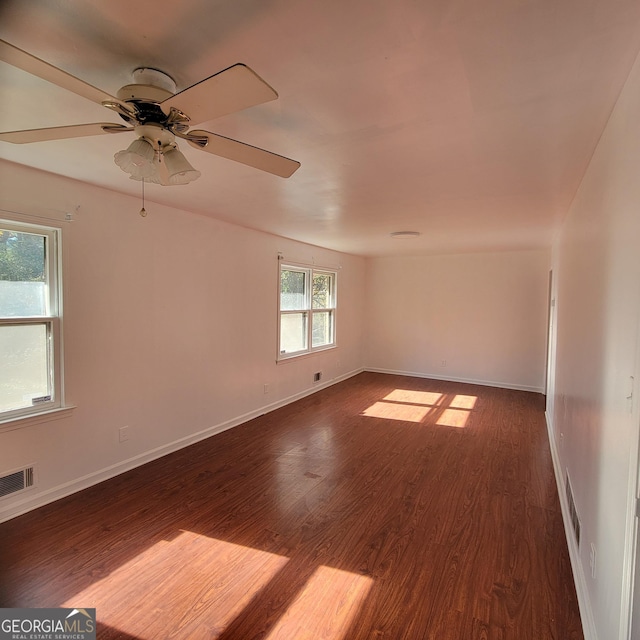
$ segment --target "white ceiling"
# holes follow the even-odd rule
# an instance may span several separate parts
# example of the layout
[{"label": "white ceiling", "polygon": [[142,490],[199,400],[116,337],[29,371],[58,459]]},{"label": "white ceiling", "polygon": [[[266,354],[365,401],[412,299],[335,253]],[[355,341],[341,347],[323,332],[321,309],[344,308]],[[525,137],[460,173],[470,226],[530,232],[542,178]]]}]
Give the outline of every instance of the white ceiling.
[{"label": "white ceiling", "polygon": [[[142,65],[162,69],[176,80],[179,91],[239,61],[251,67],[279,92],[279,99],[198,126],[298,160],[303,166],[286,180],[182,145],[181,150],[204,176],[187,186],[146,185],[147,209],[152,216],[154,201],[337,250],[364,255],[502,250],[549,246],[554,228],[565,214],[640,46],[640,2],[636,0],[226,0],[3,0],[0,4],[0,38],[114,95],[121,86],[131,82],[131,70]],[[118,120],[109,110],[0,62],[0,131]],[[22,145],[0,143],[0,157],[126,193],[139,195],[141,188],[113,163],[113,154],[130,143],[127,134]],[[423,234],[416,240],[393,240],[390,231],[416,230]]]}]

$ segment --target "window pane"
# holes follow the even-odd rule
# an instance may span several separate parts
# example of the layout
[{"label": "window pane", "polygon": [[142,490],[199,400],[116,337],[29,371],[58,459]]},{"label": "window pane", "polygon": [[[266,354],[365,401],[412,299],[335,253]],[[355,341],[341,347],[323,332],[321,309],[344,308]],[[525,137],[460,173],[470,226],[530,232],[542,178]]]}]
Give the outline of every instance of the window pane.
[{"label": "window pane", "polygon": [[0,326],[0,411],[20,409],[33,406],[32,398],[41,398],[51,394],[49,369],[48,344],[48,323],[23,325],[8,325]]},{"label": "window pane", "polygon": [[0,317],[33,316],[47,315],[46,258],[46,237],[41,235],[8,230],[0,228]]},{"label": "window pane", "polygon": [[312,324],[312,347],[317,347],[332,344],[333,342],[333,311],[319,312],[317,311],[313,313]]},{"label": "window pane", "polygon": [[280,332],[280,346],[281,354],[287,353],[291,353],[307,349],[307,313],[292,313],[281,315]]},{"label": "window pane", "polygon": [[307,273],[303,271],[296,271],[283,269],[281,272],[281,278],[280,289],[281,293],[280,310],[296,310],[307,308],[306,299],[306,283]]},{"label": "window pane", "polygon": [[327,308],[333,306],[332,297],[332,290],[333,276],[330,274],[320,274],[316,273],[313,277],[313,308]]}]

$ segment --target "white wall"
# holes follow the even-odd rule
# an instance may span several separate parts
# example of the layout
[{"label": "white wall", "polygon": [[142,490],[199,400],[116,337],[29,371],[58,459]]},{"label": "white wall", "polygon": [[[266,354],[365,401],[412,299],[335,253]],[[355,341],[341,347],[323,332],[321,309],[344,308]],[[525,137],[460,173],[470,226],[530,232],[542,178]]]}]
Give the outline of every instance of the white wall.
[{"label": "white wall", "polygon": [[[557,343],[555,381],[552,402],[548,407],[553,450],[561,483],[568,469],[581,525],[581,542],[579,550],[569,536],[576,580],[586,623],[586,639],[626,640],[633,541],[633,492],[637,465],[638,405],[627,398],[633,387],[630,376],[635,376],[635,396],[640,395],[637,382],[640,377],[636,355],[640,307],[640,66],[637,61],[592,159],[554,249],[554,271],[556,277]],[[591,544],[596,548],[596,575],[592,578],[590,560]]]},{"label": "white wall", "polygon": [[[55,218],[72,211],[74,222],[62,222],[64,257],[64,330],[66,399],[77,407],[56,420],[46,420],[10,431],[0,430],[0,472],[36,463],[39,485],[33,490],[0,500],[0,520],[108,477],[219,429],[236,423],[319,387],[313,384],[313,371],[323,371],[323,384],[362,370],[362,324],[365,260],[219,222],[213,219],[147,203],[148,218],[139,217],[140,200],[9,163],[0,164],[0,207]],[[339,273],[338,348],[276,365],[278,252],[292,259],[342,267]],[[127,425],[130,429],[130,441],[118,443],[118,428]],[[0,210],[0,217],[13,217]],[[12,216],[24,222],[30,218]]]},{"label": "white wall", "polygon": [[539,391],[543,391],[545,374],[548,289],[550,257],[546,250],[514,252],[369,259],[367,273],[367,339],[366,368]]}]

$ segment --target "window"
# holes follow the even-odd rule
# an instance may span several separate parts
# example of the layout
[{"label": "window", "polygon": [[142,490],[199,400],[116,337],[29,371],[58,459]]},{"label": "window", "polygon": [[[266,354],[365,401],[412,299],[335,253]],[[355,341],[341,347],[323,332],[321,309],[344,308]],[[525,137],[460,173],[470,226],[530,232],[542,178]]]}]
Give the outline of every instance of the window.
[{"label": "window", "polygon": [[336,273],[326,269],[280,264],[279,323],[279,360],[335,346],[336,280]]},{"label": "window", "polygon": [[59,253],[59,230],[35,225],[0,221],[0,421],[42,412],[61,406],[60,345],[61,341],[60,318]]}]

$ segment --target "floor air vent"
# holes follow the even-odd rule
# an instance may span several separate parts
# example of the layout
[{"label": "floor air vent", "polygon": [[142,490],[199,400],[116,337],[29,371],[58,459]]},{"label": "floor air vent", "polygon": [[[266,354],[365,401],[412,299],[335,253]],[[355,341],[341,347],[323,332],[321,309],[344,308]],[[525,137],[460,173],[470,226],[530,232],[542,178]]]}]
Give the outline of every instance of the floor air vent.
[{"label": "floor air vent", "polygon": [[566,495],[569,507],[569,512],[572,526],[576,540],[577,545],[579,548],[580,540],[580,522],[577,513],[572,488],[568,473],[567,471],[565,482]]},{"label": "floor air vent", "polygon": [[34,467],[32,466],[0,476],[0,498],[26,490],[34,485]]}]

